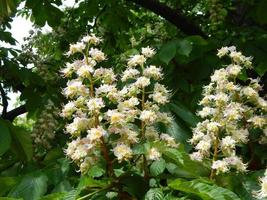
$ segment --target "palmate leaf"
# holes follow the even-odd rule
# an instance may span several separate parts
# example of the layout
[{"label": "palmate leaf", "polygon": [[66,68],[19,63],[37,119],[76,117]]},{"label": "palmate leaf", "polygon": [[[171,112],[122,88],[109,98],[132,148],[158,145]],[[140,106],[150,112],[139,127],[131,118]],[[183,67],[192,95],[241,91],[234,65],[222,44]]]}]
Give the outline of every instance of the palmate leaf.
[{"label": "palmate leaf", "polygon": [[176,180],[168,184],[169,187],[175,190],[178,190],[188,194],[199,197],[204,200],[241,200],[236,194],[229,190],[218,186],[214,184],[205,181],[201,179],[196,179],[191,181],[187,181],[182,179],[176,179]]},{"label": "palmate leaf", "polygon": [[89,175],[90,176],[94,178],[101,177],[104,173],[105,175],[105,170],[99,166],[95,165],[97,166],[94,166],[90,169],[88,173]]},{"label": "palmate leaf", "polygon": [[45,196],[44,196],[39,200],[76,200],[77,198],[78,193],[77,190],[72,190],[68,192],[60,192],[49,194]]},{"label": "palmate leaf", "polygon": [[63,199],[66,195],[66,193],[53,193],[42,197],[40,200],[62,200],[60,199],[64,200]]},{"label": "palmate leaf", "polygon": [[19,159],[24,160],[30,161],[32,158],[33,153],[32,140],[29,132],[27,132],[24,128],[11,125],[10,127],[12,139],[11,148],[13,152],[17,155]]},{"label": "palmate leaf", "polygon": [[59,9],[46,1],[38,0],[40,1],[31,0],[27,0],[26,3],[26,7],[27,7],[32,10],[32,15],[34,20],[36,24],[40,26],[44,26],[46,22],[50,25],[48,26],[54,27],[59,25],[61,17],[63,16],[63,12]]},{"label": "palmate leaf", "polygon": [[17,157],[20,160],[26,161],[25,160],[29,161],[32,159],[33,153],[32,140],[30,134],[27,130],[23,128],[18,126],[14,126],[13,124],[8,121],[6,121],[0,120],[0,156],[8,150],[10,149]]},{"label": "palmate leaf", "polygon": [[76,198],[78,194],[78,191],[77,190],[73,190],[65,194],[63,198],[61,199],[64,200],[74,200],[78,199]]},{"label": "palmate leaf", "polygon": [[176,197],[172,194],[170,193],[164,196],[164,200],[193,200],[189,198],[188,199],[188,195],[181,197]]},{"label": "palmate leaf", "polygon": [[259,2],[255,7],[253,10],[252,14],[252,18],[257,22],[260,24],[267,24],[267,13],[266,15],[267,2],[265,1],[259,1]]},{"label": "palmate leaf", "polygon": [[145,200],[162,200],[164,199],[164,195],[161,189],[159,188],[153,188],[151,189],[147,192],[145,196]]},{"label": "palmate leaf", "polygon": [[263,76],[267,71],[267,63],[266,62],[262,62],[258,64],[255,70],[256,70],[257,73],[261,76]]},{"label": "palmate leaf", "polygon": [[48,179],[46,175],[40,172],[36,172],[25,176],[10,192],[8,196],[10,197],[21,198],[29,200],[37,200],[46,193],[47,189],[47,183]]},{"label": "palmate leaf", "polygon": [[[8,43],[12,45],[15,45],[16,44],[16,40],[13,38],[11,32],[0,30],[0,41],[3,41]],[[11,49],[5,49],[8,50],[13,56],[17,56],[16,55],[17,52]]]},{"label": "palmate leaf", "polygon": [[192,127],[196,126],[199,120],[197,116],[194,114],[180,102],[178,101],[172,101],[172,103],[169,103],[166,107],[170,113],[171,111],[175,116],[175,120],[173,120],[171,124],[167,127],[167,133],[174,137],[175,138],[177,142],[182,143],[187,151],[191,150],[192,147],[189,145],[188,141],[192,136],[191,126]]},{"label": "palmate leaf", "polygon": [[158,55],[160,60],[165,63],[168,64],[178,53],[178,55],[188,57],[190,54],[192,50],[192,42],[186,39],[180,40],[177,39],[170,41],[163,45],[160,50]]},{"label": "palmate leaf", "polygon": [[179,102],[177,101],[173,102],[175,103],[170,103],[170,110],[174,113],[185,122],[190,126],[192,127],[196,126],[196,125],[199,121],[198,117],[195,115],[188,109]]},{"label": "palmate leaf", "polygon": [[138,199],[142,199],[145,195],[148,189],[148,184],[144,179],[142,176],[135,174],[137,175],[132,175],[126,176],[121,179],[121,181],[124,187],[124,190],[131,195],[137,198]]},{"label": "palmate leaf", "polygon": [[54,193],[55,192],[59,193],[62,192],[67,192],[72,190],[73,189],[69,181],[68,180],[64,180],[62,181],[56,185],[52,192]]},{"label": "palmate leaf", "polygon": [[0,196],[4,196],[10,189],[16,185],[19,180],[19,178],[17,177],[0,177]]},{"label": "palmate leaf", "polygon": [[1,23],[1,18],[3,18],[9,16],[12,12],[13,11],[14,11],[20,1],[21,0],[0,0],[0,21]]},{"label": "palmate leaf", "polygon": [[11,139],[10,132],[5,121],[1,120],[0,121],[0,156],[4,154],[9,148],[11,143]]},{"label": "palmate leaf", "polygon": [[[82,176],[80,179],[79,183],[76,190],[73,190],[72,195],[68,195],[71,197],[67,199],[69,200],[73,200],[71,199],[72,196],[76,198],[72,199],[75,200],[79,195],[82,196],[81,194],[83,194],[83,190],[85,190],[85,194],[89,194],[90,196],[90,198],[88,196],[88,199],[97,199],[98,200],[103,199],[107,199],[105,195],[106,195],[106,189],[110,184],[111,183],[109,179],[102,179],[97,180],[89,176]],[[93,195],[94,191],[98,191]],[[64,200],[65,200],[66,197],[64,197]],[[90,191],[91,189],[91,192],[87,192]],[[70,191],[69,193],[71,193]]]},{"label": "palmate leaf", "polygon": [[192,42],[191,42],[186,39],[182,40],[177,41],[176,46],[177,44],[177,53],[181,55],[186,56],[188,57],[190,54],[192,50]]},{"label": "palmate leaf", "polygon": [[[258,200],[257,196],[255,194],[259,191],[261,187],[259,183],[259,177],[263,177],[264,175],[265,170],[260,170],[258,171],[248,172],[245,174],[230,174],[224,175],[217,177],[216,181],[220,180],[220,184],[223,184],[232,191],[233,191],[241,197],[242,197],[242,200]],[[267,198],[263,198],[260,200],[267,200]]]},{"label": "palmate leaf", "polygon": [[203,164],[205,163],[201,163],[196,161],[191,160],[188,154],[183,150],[182,145],[177,149],[169,148],[165,148],[163,152],[163,156],[167,162],[168,160],[169,162],[166,167],[170,173],[177,175],[180,177],[187,177],[194,178],[202,176],[208,176],[210,169]]},{"label": "palmate leaf", "polygon": [[83,176],[82,176],[78,185],[77,189],[80,191],[81,191],[86,188],[89,187],[99,188],[103,188],[107,186],[109,183],[109,181],[107,180],[96,180],[91,177]]},{"label": "palmate leaf", "polygon": [[188,144],[188,139],[190,139],[191,135],[190,129],[187,128],[177,121],[175,121],[173,120],[169,126],[168,126],[166,131],[167,131],[168,134],[175,138],[177,142],[184,144],[186,147],[187,145],[187,149],[191,149]]},{"label": "palmate leaf", "polygon": [[166,167],[166,163],[164,159],[160,159],[160,160],[155,161],[151,164],[150,168],[150,172],[152,176],[157,176],[161,174],[162,174]]},{"label": "palmate leaf", "polygon": [[176,43],[175,41],[171,41],[163,45],[158,55],[160,60],[167,64],[175,57],[176,53]]}]

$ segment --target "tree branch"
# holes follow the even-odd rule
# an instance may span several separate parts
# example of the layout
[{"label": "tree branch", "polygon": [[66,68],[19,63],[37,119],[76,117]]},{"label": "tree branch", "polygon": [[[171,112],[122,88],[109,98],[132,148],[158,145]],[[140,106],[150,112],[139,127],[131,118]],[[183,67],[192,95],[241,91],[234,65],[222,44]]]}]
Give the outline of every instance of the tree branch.
[{"label": "tree branch", "polygon": [[186,34],[191,35],[199,35],[203,37],[203,38],[207,38],[207,35],[204,34],[201,29],[190,21],[180,13],[177,11],[169,7],[164,4],[159,2],[156,0],[126,0],[132,2],[133,2],[140,5],[141,6],[148,9],[156,14],[157,14],[164,18],[168,21],[174,25],[179,29]]},{"label": "tree branch", "polygon": [[27,112],[26,107],[25,105],[22,105],[6,113],[6,115],[2,118],[8,120],[12,122],[16,117]]},{"label": "tree branch", "polygon": [[8,102],[6,94],[2,86],[2,84],[0,84],[0,91],[2,99],[2,107],[3,105],[2,113],[2,117],[6,117],[5,116],[7,113]]}]

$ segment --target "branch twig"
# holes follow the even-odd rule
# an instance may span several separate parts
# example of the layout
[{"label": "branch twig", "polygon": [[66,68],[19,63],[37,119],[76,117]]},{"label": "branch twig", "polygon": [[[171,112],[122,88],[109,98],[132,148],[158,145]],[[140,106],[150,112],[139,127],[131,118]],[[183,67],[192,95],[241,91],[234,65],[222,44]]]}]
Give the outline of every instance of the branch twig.
[{"label": "branch twig", "polygon": [[174,25],[179,29],[186,34],[191,35],[199,35],[203,37],[203,38],[207,38],[207,35],[203,33],[201,29],[190,21],[184,16],[176,10],[173,9],[167,6],[163,3],[159,2],[156,0],[126,0],[132,2],[133,2],[143,7],[148,9],[156,14],[157,14],[164,18],[168,21]]},{"label": "branch twig", "polygon": [[3,105],[2,114],[3,119],[6,115],[7,113],[8,102],[6,94],[3,87],[2,88],[2,84],[0,84],[0,91],[2,99],[2,107]]},{"label": "branch twig", "polygon": [[25,105],[22,105],[6,113],[6,115],[2,118],[8,120],[12,122],[16,117],[27,112],[26,107]]}]

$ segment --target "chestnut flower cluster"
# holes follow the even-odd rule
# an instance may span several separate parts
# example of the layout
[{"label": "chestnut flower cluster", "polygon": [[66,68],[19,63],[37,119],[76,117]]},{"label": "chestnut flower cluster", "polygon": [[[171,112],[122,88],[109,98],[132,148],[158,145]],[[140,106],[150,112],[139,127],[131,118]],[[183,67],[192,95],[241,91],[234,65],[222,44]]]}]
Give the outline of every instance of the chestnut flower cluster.
[{"label": "chestnut flower cluster", "polygon": [[262,177],[259,179],[260,183],[260,190],[255,193],[255,197],[259,199],[262,199],[267,197],[267,168],[264,174],[264,177]]},{"label": "chestnut flower cluster", "polygon": [[57,131],[59,124],[57,118],[60,112],[51,100],[50,101],[49,99],[47,104],[38,117],[38,118],[33,127],[32,133],[31,136],[33,138],[33,142],[35,146],[36,151],[42,147],[45,149],[50,149],[51,147],[51,142],[55,137],[55,132]]},{"label": "chestnut flower cluster", "polygon": [[249,139],[249,129],[257,128],[263,130],[262,142],[266,136],[267,118],[266,119],[267,107],[267,101],[262,97],[260,97],[259,92],[262,87],[259,83],[259,79],[248,79],[248,84],[239,84],[237,80],[242,71],[252,67],[251,57],[246,57],[240,52],[236,51],[236,47],[224,47],[218,50],[218,57],[228,56],[232,62],[227,67],[215,71],[211,78],[210,84],[204,87],[203,98],[199,104],[203,107],[197,114],[205,120],[197,124],[197,125],[193,130],[193,137],[189,140],[194,146],[196,151],[190,155],[192,159],[201,161],[204,158],[208,158],[212,157],[212,167],[211,178],[216,174],[228,172],[231,169],[235,169],[240,172],[246,171],[246,165],[236,153],[236,147],[242,144],[246,144]]},{"label": "chestnut flower cluster", "polygon": [[210,22],[209,24],[209,28],[212,33],[217,33],[222,34],[221,31],[219,31],[223,24],[227,15],[227,7],[229,7],[229,5],[227,5],[227,3],[221,0],[206,0],[205,2],[208,8],[207,9],[209,12],[209,18]]},{"label": "chestnut flower cluster", "polygon": [[[135,155],[133,148],[141,142],[152,141],[162,141],[168,146],[176,146],[175,139],[164,133],[160,134],[155,127],[156,123],[161,122],[166,124],[170,123],[172,119],[170,115],[161,111],[160,107],[168,102],[170,95],[168,90],[163,85],[157,82],[163,78],[162,69],[153,65],[145,65],[146,61],[155,54],[155,50],[149,47],[142,49],[140,54],[132,56],[128,61],[126,69],[119,76],[115,74],[112,68],[105,68],[98,65],[107,58],[101,50],[95,47],[101,42],[101,39],[92,34],[82,38],[80,42],[70,45],[70,49],[67,55],[72,55],[79,52],[83,57],[81,60],[77,60],[72,63],[67,63],[66,67],[62,70],[63,75],[69,79],[67,86],[63,91],[64,94],[69,100],[62,110],[62,116],[70,121],[66,126],[66,132],[71,135],[72,140],[68,145],[66,152],[67,156],[77,163],[82,173],[86,173],[95,164],[100,160],[104,158],[107,164],[108,173],[112,174],[112,166],[115,161],[119,163],[126,161],[130,161],[140,156]],[[144,161],[146,162],[160,159],[161,155],[160,150],[152,144],[150,148],[143,155]]]}]

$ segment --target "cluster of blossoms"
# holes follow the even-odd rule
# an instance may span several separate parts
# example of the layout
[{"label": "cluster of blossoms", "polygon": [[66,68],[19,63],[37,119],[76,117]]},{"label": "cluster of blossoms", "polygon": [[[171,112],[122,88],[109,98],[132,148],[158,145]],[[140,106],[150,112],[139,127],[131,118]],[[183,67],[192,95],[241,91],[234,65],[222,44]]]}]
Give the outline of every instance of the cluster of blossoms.
[{"label": "cluster of blossoms", "polygon": [[232,169],[242,172],[246,171],[246,165],[236,153],[236,148],[242,144],[246,144],[249,139],[249,129],[259,129],[263,132],[262,137],[260,142],[264,142],[266,136],[267,126],[267,120],[266,116],[267,110],[267,102],[264,98],[259,96],[259,92],[262,87],[259,83],[259,79],[248,79],[246,84],[239,84],[238,76],[243,72],[241,71],[252,67],[251,57],[246,57],[240,52],[236,51],[236,47],[224,47],[219,49],[217,54],[220,58],[226,56],[230,58],[232,62],[227,67],[215,71],[211,78],[210,84],[204,87],[203,98],[200,102],[202,109],[198,113],[199,116],[205,120],[197,124],[197,125],[193,130],[193,137],[189,140],[195,147],[196,152],[191,154],[191,158],[197,160],[201,160],[205,158],[213,157],[212,166],[212,176],[221,173],[225,173]]},{"label": "cluster of blossoms", "polygon": [[[128,60],[127,67],[120,77],[116,76],[112,69],[99,66],[100,62],[106,60],[106,55],[100,50],[95,47],[102,41],[93,34],[86,36],[79,42],[70,46],[69,55],[76,53],[83,55],[83,59],[68,63],[62,71],[63,75],[70,79],[62,93],[70,100],[62,109],[62,116],[70,121],[66,126],[66,132],[70,134],[73,140],[68,145],[66,152],[67,156],[77,163],[82,173],[86,173],[99,159],[104,158],[109,166],[117,160],[119,163],[125,161],[131,161],[135,155],[133,148],[136,144],[146,141],[161,141],[168,146],[175,147],[176,145],[174,138],[164,133],[160,134],[156,128],[156,124],[160,122],[165,124],[171,122],[172,118],[166,113],[161,111],[160,106],[169,101],[169,91],[162,85],[157,82],[163,78],[162,69],[153,65],[145,66],[146,60],[154,55],[155,51],[149,47],[143,48],[140,55],[134,55]],[[151,160],[159,160],[161,156],[160,150],[152,145],[144,155],[144,159]]]},{"label": "cluster of blossoms", "polygon": [[51,142],[55,137],[55,133],[58,129],[59,123],[57,119],[58,115],[60,112],[51,100],[48,100],[47,104],[45,106],[44,111],[43,109],[38,117],[38,118],[33,127],[32,133],[31,135],[33,139],[33,142],[36,147],[35,150],[40,149],[40,147],[44,148],[45,149],[50,149],[51,147]]},{"label": "cluster of blossoms", "polygon": [[259,198],[260,199],[266,198],[267,196],[267,168],[264,174],[264,177],[261,177],[260,180],[260,185],[261,187],[259,191],[257,193],[256,191],[255,197]]},{"label": "cluster of blossoms", "polygon": [[222,26],[227,15],[227,7],[229,7],[229,5],[227,5],[227,3],[221,0],[206,0],[206,2],[205,2],[208,8],[207,9],[209,12],[209,28],[211,32],[215,32],[220,33],[219,29],[223,27]]}]

